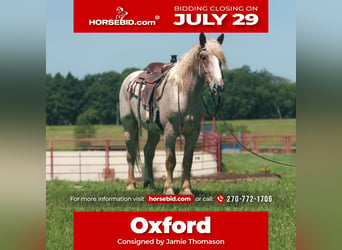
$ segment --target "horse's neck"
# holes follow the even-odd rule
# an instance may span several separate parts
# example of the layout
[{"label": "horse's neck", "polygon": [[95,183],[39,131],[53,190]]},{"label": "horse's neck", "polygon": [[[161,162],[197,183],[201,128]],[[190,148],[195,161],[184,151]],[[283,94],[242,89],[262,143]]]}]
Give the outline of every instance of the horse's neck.
[{"label": "horse's neck", "polygon": [[202,89],[204,85],[204,81],[198,77],[194,79],[195,80],[191,82],[187,82],[186,86],[184,86],[184,90],[183,90],[185,95],[191,96],[193,98],[200,97]]},{"label": "horse's neck", "polygon": [[176,72],[175,74],[179,75],[181,79],[179,79],[183,82],[179,85],[181,85],[181,90],[187,94],[199,94],[203,86],[204,81],[203,77],[200,77],[199,70],[199,66],[191,62],[191,58],[192,56],[188,54],[185,58],[177,63],[178,64],[175,68]]},{"label": "horse's neck", "polygon": [[189,78],[188,80],[184,82],[184,85],[182,89],[183,94],[190,96],[196,97],[200,97],[200,94],[202,89],[204,85],[204,79],[200,77],[198,72],[193,72],[193,74]]}]

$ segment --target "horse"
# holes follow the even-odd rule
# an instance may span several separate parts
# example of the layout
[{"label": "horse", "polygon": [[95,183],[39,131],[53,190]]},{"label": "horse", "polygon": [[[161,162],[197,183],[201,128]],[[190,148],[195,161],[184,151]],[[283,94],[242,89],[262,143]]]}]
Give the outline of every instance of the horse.
[{"label": "horse", "polygon": [[173,183],[173,174],[176,164],[175,145],[177,137],[183,135],[185,140],[180,194],[188,194],[192,195],[190,179],[194,148],[200,133],[201,121],[205,111],[201,96],[202,89],[206,84],[209,88],[212,96],[221,96],[224,89],[224,85],[222,71],[222,67],[226,65],[225,55],[221,46],[224,39],[224,34],[222,34],[216,39],[208,38],[201,32],[198,42],[186,53],[181,57],[167,73],[157,90],[162,97],[158,100],[159,114],[159,124],[146,122],[146,113],[142,106],[138,109],[139,97],[133,97],[127,90],[130,83],[135,80],[142,71],[136,71],[128,75],[124,80],[121,86],[119,98],[120,106],[120,116],[124,131],[124,136],[127,149],[128,177],[126,190],[131,190],[135,188],[134,170],[134,166],[137,162],[139,157],[139,126],[141,121],[141,126],[147,130],[147,140],[144,149],[143,187],[154,187],[154,181],[152,165],[156,147],[163,133],[164,137],[166,156],[166,170],[167,174],[164,186],[164,194],[174,194]]},{"label": "horse", "polygon": [[128,15],[128,11],[127,13],[122,7],[117,7],[116,12],[117,10],[116,20],[123,20],[126,15]]}]

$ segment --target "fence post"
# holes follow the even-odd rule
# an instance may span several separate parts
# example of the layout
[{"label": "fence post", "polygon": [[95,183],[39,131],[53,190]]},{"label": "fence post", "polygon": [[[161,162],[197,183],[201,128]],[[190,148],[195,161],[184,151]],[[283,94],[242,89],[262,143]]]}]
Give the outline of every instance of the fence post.
[{"label": "fence post", "polygon": [[221,172],[222,168],[221,170],[221,161],[222,161],[221,157],[222,153],[221,155],[222,151],[222,134],[217,134],[217,147],[218,153],[217,151],[218,155],[217,153],[218,157],[217,156],[218,167],[218,172]]},{"label": "fence post", "polygon": [[212,131],[215,132],[216,132],[216,122],[215,115],[213,118]]},{"label": "fence post", "polygon": [[254,151],[254,152],[258,153],[259,152],[258,143],[258,137],[255,135],[253,135],[252,139],[253,137]]},{"label": "fence post", "polygon": [[105,142],[105,164],[106,172],[107,170],[109,174],[109,139],[106,139]]},{"label": "fence post", "polygon": [[205,138],[204,125],[204,116],[202,119],[201,125],[202,137],[201,150],[203,153],[204,149]]},{"label": "fence post", "polygon": [[206,146],[206,140],[207,134],[205,131],[202,136],[202,150],[204,153]]},{"label": "fence post", "polygon": [[290,135],[286,135],[286,153],[290,153],[291,151],[291,136]]},{"label": "fence post", "polygon": [[53,141],[51,141],[50,144],[50,172],[51,180],[53,180],[54,176],[54,168],[53,163],[54,165],[53,158]]},{"label": "fence post", "polygon": [[[247,135],[243,134],[241,136],[241,143],[242,145],[246,145],[246,136]],[[241,151],[240,149],[241,152],[246,151],[244,147],[241,147],[241,144],[240,147]]]},{"label": "fence post", "polygon": [[[236,141],[233,137],[233,150],[235,154],[237,152],[236,149],[237,151],[236,146]],[[241,140],[241,138],[238,139]]]},{"label": "fence post", "polygon": [[82,171],[81,162],[81,151],[79,151],[79,176],[80,180],[79,181],[81,182]]}]

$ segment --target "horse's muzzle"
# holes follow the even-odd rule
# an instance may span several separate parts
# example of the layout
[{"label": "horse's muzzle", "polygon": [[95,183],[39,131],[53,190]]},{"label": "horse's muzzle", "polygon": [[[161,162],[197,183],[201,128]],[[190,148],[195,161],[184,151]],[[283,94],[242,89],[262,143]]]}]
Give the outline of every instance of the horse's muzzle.
[{"label": "horse's muzzle", "polygon": [[224,87],[220,85],[216,84],[213,86],[212,93],[213,94],[216,96],[220,96],[222,93],[224,89]]}]

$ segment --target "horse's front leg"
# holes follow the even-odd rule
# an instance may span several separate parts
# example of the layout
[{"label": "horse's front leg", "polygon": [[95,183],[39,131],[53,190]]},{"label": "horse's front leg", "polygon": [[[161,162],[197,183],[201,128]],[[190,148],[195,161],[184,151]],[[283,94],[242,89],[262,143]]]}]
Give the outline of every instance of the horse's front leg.
[{"label": "horse's front leg", "polygon": [[165,133],[165,138],[166,158],[166,168],[167,174],[166,181],[164,187],[164,193],[167,194],[174,194],[173,185],[173,172],[176,165],[175,145],[176,140],[176,136],[172,133],[169,134]]},{"label": "horse's front leg", "polygon": [[191,169],[193,160],[193,156],[194,148],[198,138],[199,132],[200,131],[192,131],[194,132],[189,135],[185,136],[185,141],[184,154],[182,166],[183,166],[182,177],[182,181],[180,194],[187,194],[192,195],[191,188],[191,184],[190,180],[191,176]]}]

